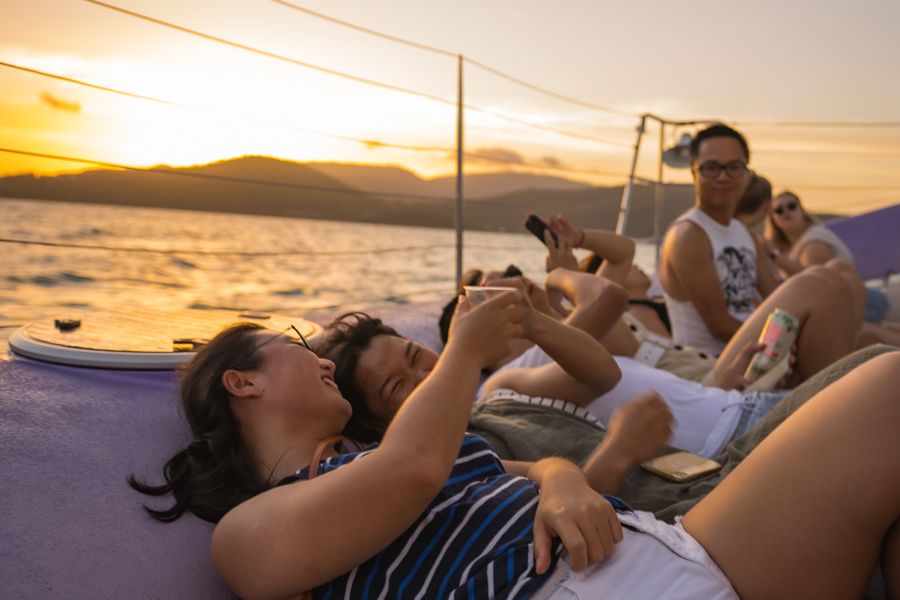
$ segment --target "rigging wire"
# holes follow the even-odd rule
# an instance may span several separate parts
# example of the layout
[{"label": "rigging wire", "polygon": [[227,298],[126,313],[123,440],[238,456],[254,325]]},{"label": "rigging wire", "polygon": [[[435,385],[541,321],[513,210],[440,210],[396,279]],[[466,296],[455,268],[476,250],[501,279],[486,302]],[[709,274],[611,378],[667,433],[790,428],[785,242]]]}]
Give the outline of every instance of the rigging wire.
[{"label": "rigging wire", "polygon": [[[273,2],[291,9],[344,27],[415,48],[431,52],[448,57],[456,58],[459,54],[447,50],[385,33],[342,20],[283,0],[270,0]],[[538,85],[522,80],[479,61],[464,57],[462,61],[504,79],[542,94],[590,109],[605,113],[635,118],[639,116],[638,114],[596,104],[561,94]]]},{"label": "rigging wire", "polygon": [[324,73],[356,82],[393,91],[427,99],[452,106],[456,104],[453,100],[424,92],[373,80],[331,69],[286,56],[215,36],[123,8],[97,0],[82,0],[86,2],[161,26],[241,50]]},{"label": "rigging wire", "polygon": [[293,10],[348,28],[364,33],[385,39],[390,41],[455,59],[459,54],[444,49],[398,37],[335,18],[283,0],[270,0],[273,2]]},{"label": "rigging wire", "polygon": [[[193,105],[105,86],[0,60],[0,66],[105,92],[185,109],[210,113],[214,113],[216,109]],[[449,147],[404,144],[347,136],[300,127],[285,123],[247,118],[240,115],[240,120],[263,125],[277,127],[348,142],[358,143],[370,147],[385,147],[418,152],[434,152],[455,153],[456,149]],[[554,166],[498,157],[474,152],[464,152],[464,156],[501,164],[510,164],[569,173],[606,176],[625,177],[627,174]],[[868,151],[802,149],[781,149],[753,148],[753,154],[809,155],[890,156],[900,155],[900,150]],[[283,0],[269,0],[281,4]]]},{"label": "rigging wire", "polygon": [[[378,81],[324,67],[272,52],[202,32],[97,0],[82,0],[85,2],[161,26],[227,46],[319,72],[360,83],[396,92],[423,98],[446,105],[456,107],[457,103],[455,100],[405,87]],[[489,109],[464,103],[466,108],[492,116],[515,124],[564,136],[609,145],[631,147],[627,143],[589,136],[517,118]]]},{"label": "rigging wire", "polygon": [[150,248],[80,244],[9,238],[0,238],[0,243],[9,243],[74,249],[111,251],[169,255],[229,256],[264,257],[295,256],[345,256],[407,252],[418,250],[429,250],[445,248],[454,248],[454,244],[442,244],[396,247],[335,251],[306,251],[302,250],[282,251],[255,251],[221,250],[175,249],[160,249]]},{"label": "rigging wire", "polygon": [[[1,66],[105,92],[186,109],[214,114],[215,110],[210,108],[182,103],[114,88],[2,61],[0,61]],[[418,152],[437,152],[455,154],[456,148],[433,146],[421,146],[386,142],[379,140],[357,138],[303,128],[284,123],[239,117],[240,120],[262,125],[283,128],[324,137],[362,144],[368,147],[385,147]],[[507,164],[566,173],[626,178],[628,174],[584,169],[577,169],[531,162],[515,159],[509,159],[476,152],[464,152],[464,156],[498,164]]]},{"label": "rigging wire", "polygon": [[[92,83],[81,80],[2,61],[0,61],[0,66],[16,69],[33,74],[66,82],[110,93],[187,109],[211,113],[215,112],[214,109],[182,103],[151,96],[144,95]],[[289,124],[241,117],[241,120],[269,126],[273,126],[321,136],[339,140],[359,143],[368,146],[386,147],[423,152],[455,152],[454,148],[433,146],[421,146],[393,143],[369,139],[357,138],[294,126]]]},{"label": "rigging wire", "polygon": [[829,150],[813,149],[804,150],[798,149],[759,149],[753,148],[753,155],[761,154],[798,155],[846,156],[900,156],[900,150],[893,151],[889,150],[878,151]]},{"label": "rigging wire", "polygon": [[900,121],[883,121],[879,122],[871,121],[821,121],[817,122],[793,121],[733,121],[734,125],[742,127],[776,127],[799,128],[896,128],[900,127]]},{"label": "rigging wire", "polygon": [[[437,244],[334,251],[316,251],[298,250],[276,251],[207,250],[193,249],[164,249],[122,246],[113,246],[44,241],[14,238],[0,238],[0,243],[18,244],[73,249],[144,253],[145,254],[213,256],[271,257],[290,256],[349,256],[383,254],[429,250],[451,249],[455,248],[455,244]],[[514,246],[503,246],[468,244],[467,248],[486,250],[521,251],[532,247]]]}]

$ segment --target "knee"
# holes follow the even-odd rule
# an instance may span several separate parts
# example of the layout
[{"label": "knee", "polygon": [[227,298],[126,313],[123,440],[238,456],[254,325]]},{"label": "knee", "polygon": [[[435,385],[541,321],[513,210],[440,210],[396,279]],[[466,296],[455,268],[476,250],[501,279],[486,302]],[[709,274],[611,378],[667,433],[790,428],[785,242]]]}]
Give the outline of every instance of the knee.
[{"label": "knee", "polygon": [[835,271],[821,265],[817,265],[809,268],[788,280],[789,281],[796,280],[795,286],[806,294],[811,294],[818,298],[830,298],[836,295],[849,293],[849,286],[842,276]]},{"label": "knee", "polygon": [[824,265],[825,267],[844,275],[849,275],[859,279],[858,274],[854,266],[844,260],[834,258],[827,261]]},{"label": "knee", "polygon": [[865,293],[864,286],[858,276],[854,273],[836,270],[826,266],[818,265],[808,269],[801,274],[812,280],[807,284],[810,290],[824,294],[826,298],[841,302],[851,302],[858,301],[861,294]]}]

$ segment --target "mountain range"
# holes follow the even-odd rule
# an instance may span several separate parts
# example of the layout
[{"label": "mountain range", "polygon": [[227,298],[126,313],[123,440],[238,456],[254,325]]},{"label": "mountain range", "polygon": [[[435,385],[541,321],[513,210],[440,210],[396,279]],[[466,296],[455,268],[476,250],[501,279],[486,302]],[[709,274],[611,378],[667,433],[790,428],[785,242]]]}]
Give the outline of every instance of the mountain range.
[{"label": "mountain range", "polygon": [[[0,178],[0,197],[9,197],[252,214],[435,227],[454,227],[456,179],[450,176],[426,180],[401,167],[329,163],[300,163],[259,156],[247,156],[188,168],[154,167],[152,171],[101,169],[51,176],[21,175]],[[511,172],[466,175],[464,182],[464,225],[466,229],[496,231],[521,231],[526,213],[533,212],[543,215],[565,213],[582,226],[615,228],[623,187],[596,187],[562,178]],[[654,186],[640,184],[635,187],[627,233],[637,238],[654,235]],[[691,185],[665,185],[660,226],[664,227],[692,204],[693,195]]]}]

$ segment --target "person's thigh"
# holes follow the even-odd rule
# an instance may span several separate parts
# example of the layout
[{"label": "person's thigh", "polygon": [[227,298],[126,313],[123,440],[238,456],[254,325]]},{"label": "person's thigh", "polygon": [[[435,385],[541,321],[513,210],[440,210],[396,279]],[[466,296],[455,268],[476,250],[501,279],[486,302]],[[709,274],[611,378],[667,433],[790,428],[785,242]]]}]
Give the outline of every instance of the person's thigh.
[{"label": "person's thigh", "polygon": [[801,597],[846,598],[859,597],[876,562],[882,538],[896,518],[900,502],[900,455],[895,436],[900,427],[900,405],[893,391],[900,382],[900,354],[891,354],[873,359],[816,396],[779,427],[714,490],[685,517],[684,527],[702,544],[726,574],[743,598]]},{"label": "person's thigh", "polygon": [[[758,423],[746,433],[735,438],[726,449],[728,455],[734,454],[743,458],[749,453],[778,426],[815,395],[871,359],[885,353],[899,351],[897,347],[880,344],[860,349],[842,358],[820,371],[793,390]],[[724,461],[730,462],[728,456],[721,455],[715,458],[720,463]]]}]

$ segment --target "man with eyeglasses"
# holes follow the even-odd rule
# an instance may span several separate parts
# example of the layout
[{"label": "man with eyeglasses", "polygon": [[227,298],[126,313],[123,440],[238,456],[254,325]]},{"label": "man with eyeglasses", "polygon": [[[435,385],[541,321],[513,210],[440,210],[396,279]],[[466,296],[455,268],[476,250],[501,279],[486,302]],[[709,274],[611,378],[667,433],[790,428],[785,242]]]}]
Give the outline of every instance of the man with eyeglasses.
[{"label": "man with eyeglasses", "polygon": [[752,313],[761,300],[775,289],[777,282],[762,258],[766,255],[743,224],[734,218],[735,209],[750,180],[748,144],[742,134],[726,125],[716,124],[698,133],[690,145],[691,167],[695,190],[695,206],[671,225],[664,242],[659,270],[676,344],[694,346],[716,355],[723,350],[728,341]]}]

